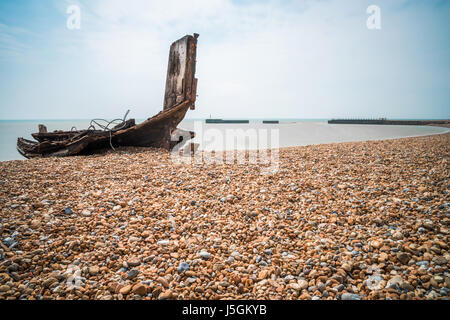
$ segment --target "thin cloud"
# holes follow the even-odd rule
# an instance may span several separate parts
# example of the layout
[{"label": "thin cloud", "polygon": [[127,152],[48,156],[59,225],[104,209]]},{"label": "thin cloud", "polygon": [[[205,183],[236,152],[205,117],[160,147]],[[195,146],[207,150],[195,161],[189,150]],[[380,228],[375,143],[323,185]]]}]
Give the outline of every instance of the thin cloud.
[{"label": "thin cloud", "polygon": [[[144,118],[161,110],[167,66],[168,49],[172,41],[187,34],[200,33],[197,70],[199,81],[197,109],[187,115],[193,118],[207,117],[211,114],[218,117],[251,117],[324,118],[344,116],[431,117],[449,117],[450,88],[446,78],[450,72],[447,17],[450,7],[437,1],[393,1],[381,0],[377,1],[382,10],[382,30],[372,32],[366,28],[366,9],[371,1],[345,2],[333,0],[319,1],[241,1],[215,0],[180,1],[116,0],[90,0],[86,1],[55,1],[53,10],[58,11],[58,19],[49,21],[49,29],[36,37],[34,43],[27,38],[0,32],[0,39],[12,49],[15,38],[17,48],[31,63],[47,65],[44,73],[39,73],[39,68],[22,70],[24,82],[30,81],[28,73],[40,74],[40,78],[28,95],[21,95],[19,90],[4,89],[1,110],[14,110],[16,119],[23,113],[35,118],[87,118],[101,116],[121,115],[131,106],[133,117]],[[69,31],[65,26],[66,8],[73,4],[81,5],[81,30]],[[9,59],[6,53],[1,53],[1,59]],[[37,103],[39,108],[29,108]],[[3,111],[0,117],[7,117]]]}]

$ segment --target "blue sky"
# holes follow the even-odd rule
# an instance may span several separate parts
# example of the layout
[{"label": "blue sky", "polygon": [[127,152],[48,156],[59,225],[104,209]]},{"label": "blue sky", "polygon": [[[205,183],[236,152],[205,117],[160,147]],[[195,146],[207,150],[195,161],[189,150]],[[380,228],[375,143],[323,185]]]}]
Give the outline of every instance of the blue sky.
[{"label": "blue sky", "polygon": [[[434,0],[333,0],[261,1],[197,0],[193,1],[105,0],[74,1],[32,0],[0,0],[0,119],[57,119],[107,117],[122,117],[127,109],[131,109],[131,117],[146,118],[160,111],[162,106],[168,51],[171,42],[186,34],[199,33],[197,76],[199,80],[197,109],[188,113],[189,118],[215,117],[282,118],[380,117],[397,118],[450,118],[450,20],[450,1]],[[81,30],[70,30],[66,28],[67,7],[75,4],[81,8]],[[367,7],[374,4],[381,8],[381,30],[367,30]]]}]

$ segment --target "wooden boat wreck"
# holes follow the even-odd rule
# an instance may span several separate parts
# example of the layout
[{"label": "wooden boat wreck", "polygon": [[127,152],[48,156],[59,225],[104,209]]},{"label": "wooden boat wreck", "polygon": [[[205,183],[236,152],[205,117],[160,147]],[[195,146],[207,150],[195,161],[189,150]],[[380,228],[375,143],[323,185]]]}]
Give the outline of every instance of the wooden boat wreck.
[{"label": "wooden boat wreck", "polygon": [[[141,123],[136,124],[134,119],[126,120],[127,113],[123,119],[116,125],[117,120],[110,121],[105,125],[100,125],[97,119],[92,120],[89,128],[85,130],[57,131],[49,133],[44,125],[39,125],[39,132],[31,135],[36,141],[18,138],[17,149],[25,158],[46,157],[60,157],[94,153],[107,148],[113,148],[121,146],[153,147],[171,150],[180,143],[184,144],[188,140],[193,138],[196,134],[181,129],[177,129],[177,125],[183,120],[188,109],[195,109],[197,81],[195,77],[197,42],[198,34],[188,35],[174,42],[170,48],[163,111]],[[113,128],[109,128],[110,124],[116,124]],[[100,126],[100,130],[95,126]]]}]

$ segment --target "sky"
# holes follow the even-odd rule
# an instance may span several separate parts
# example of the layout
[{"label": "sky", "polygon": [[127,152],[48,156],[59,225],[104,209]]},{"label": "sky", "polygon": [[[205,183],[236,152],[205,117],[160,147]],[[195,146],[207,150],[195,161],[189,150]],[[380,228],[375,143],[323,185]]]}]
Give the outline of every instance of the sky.
[{"label": "sky", "polygon": [[[165,81],[170,43],[187,34],[199,33],[197,60],[198,96],[195,111],[188,111],[187,118],[313,118],[319,119],[348,117],[369,118],[439,119],[450,118],[450,1],[442,0],[239,0],[166,0],[162,1],[142,0],[0,0],[0,119],[68,119],[121,118],[129,108],[131,117],[138,119],[147,118],[162,110]],[[366,23],[371,14],[366,11],[371,4],[380,7],[381,29],[369,29]],[[68,9],[72,4],[80,7],[80,29],[67,28]]]}]

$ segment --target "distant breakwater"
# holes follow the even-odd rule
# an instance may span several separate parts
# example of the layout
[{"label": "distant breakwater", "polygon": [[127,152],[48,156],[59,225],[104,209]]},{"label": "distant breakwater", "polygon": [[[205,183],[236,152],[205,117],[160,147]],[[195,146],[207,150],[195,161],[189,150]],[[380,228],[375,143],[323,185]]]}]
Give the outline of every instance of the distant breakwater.
[{"label": "distant breakwater", "polygon": [[398,120],[376,119],[332,119],[327,122],[330,124],[366,124],[389,125],[439,125],[441,124],[446,125],[450,124],[450,120]]}]

